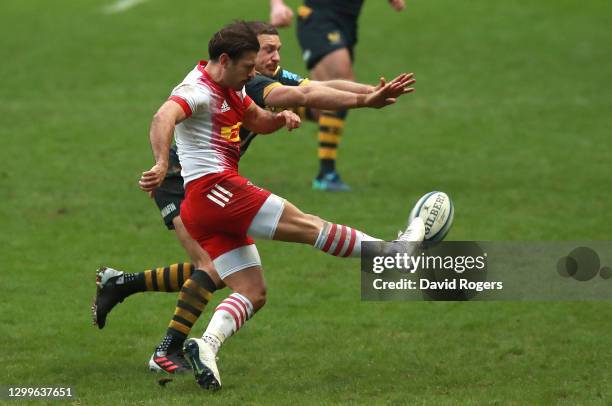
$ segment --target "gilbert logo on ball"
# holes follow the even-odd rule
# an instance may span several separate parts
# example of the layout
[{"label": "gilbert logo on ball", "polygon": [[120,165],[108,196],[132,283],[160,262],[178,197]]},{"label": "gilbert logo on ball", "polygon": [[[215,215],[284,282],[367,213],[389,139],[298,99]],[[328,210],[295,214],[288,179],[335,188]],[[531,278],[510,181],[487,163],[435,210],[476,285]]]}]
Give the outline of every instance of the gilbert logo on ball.
[{"label": "gilbert logo on ball", "polygon": [[426,194],[420,198],[413,209],[410,214],[409,223],[416,217],[420,217],[423,221],[425,225],[425,241],[439,241],[443,240],[452,226],[454,215],[454,207],[450,198],[446,193],[438,191],[433,191]]}]

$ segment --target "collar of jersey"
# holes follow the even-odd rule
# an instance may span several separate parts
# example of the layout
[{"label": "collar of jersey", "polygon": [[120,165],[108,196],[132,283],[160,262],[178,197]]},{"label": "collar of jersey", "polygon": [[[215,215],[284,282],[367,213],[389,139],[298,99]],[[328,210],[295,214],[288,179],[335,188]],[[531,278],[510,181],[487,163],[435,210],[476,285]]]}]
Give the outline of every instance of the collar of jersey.
[{"label": "collar of jersey", "polygon": [[213,80],[212,78],[205,69],[205,68],[208,63],[208,61],[204,60],[200,60],[198,64],[198,69],[202,74],[205,79],[206,82],[211,84],[219,89],[223,91],[227,91],[229,90],[225,88]]}]

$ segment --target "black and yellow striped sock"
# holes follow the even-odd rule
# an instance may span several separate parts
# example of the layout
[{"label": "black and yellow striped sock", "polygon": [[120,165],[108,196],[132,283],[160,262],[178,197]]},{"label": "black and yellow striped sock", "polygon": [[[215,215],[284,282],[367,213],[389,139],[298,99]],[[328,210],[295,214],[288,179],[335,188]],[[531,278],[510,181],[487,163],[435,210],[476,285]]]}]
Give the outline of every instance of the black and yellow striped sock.
[{"label": "black and yellow striped sock", "polygon": [[189,263],[179,263],[177,264],[173,264],[167,267],[151,269],[144,271],[144,291],[179,292],[185,281],[189,279],[194,271],[193,265]]},{"label": "black and yellow striped sock", "polygon": [[216,289],[214,282],[207,273],[201,270],[195,270],[189,279],[185,283],[181,289],[174,315],[167,329],[167,335],[171,336],[181,342],[188,336],[193,326]]},{"label": "black and yellow striped sock", "polygon": [[190,278],[194,269],[192,264],[188,263],[179,263],[164,267],[154,268],[138,273],[123,273],[123,280],[117,281],[116,286],[125,297],[135,293],[149,291],[178,292],[186,280]]},{"label": "black and yellow striped sock", "polygon": [[318,155],[320,163],[320,170],[317,179],[321,179],[324,175],[335,171],[335,166],[337,155],[337,151],[343,131],[347,111],[321,111],[318,122],[319,123],[318,144]]}]

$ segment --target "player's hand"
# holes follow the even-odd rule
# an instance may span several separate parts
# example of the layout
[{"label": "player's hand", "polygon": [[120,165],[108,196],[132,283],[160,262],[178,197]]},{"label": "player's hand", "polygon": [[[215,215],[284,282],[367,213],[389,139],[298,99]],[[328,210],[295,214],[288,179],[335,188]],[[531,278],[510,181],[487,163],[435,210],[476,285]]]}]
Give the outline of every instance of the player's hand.
[{"label": "player's hand", "polygon": [[413,92],[415,90],[412,86],[416,81],[414,78],[414,73],[403,73],[398,76],[392,80],[389,84],[394,86],[398,92],[397,94],[398,98],[400,95]]},{"label": "player's hand", "polygon": [[151,169],[142,173],[139,183],[140,189],[146,192],[151,192],[160,185],[163,181],[165,177],[168,167],[167,163],[156,163]]},{"label": "player's hand", "polygon": [[370,93],[379,91],[381,88],[385,86],[386,82],[385,78],[383,77],[382,76],[379,80],[379,83],[375,86],[372,87],[372,91]]},{"label": "player's hand", "polygon": [[413,73],[405,73],[400,75],[387,84],[382,77],[376,91],[367,95],[364,102],[365,106],[375,108],[381,108],[396,102],[398,97],[404,94],[410,93],[414,91],[414,88],[410,87],[415,81]]},{"label": "player's hand", "polygon": [[285,110],[277,114],[280,116],[282,116],[285,121],[285,126],[290,132],[293,128],[294,129],[299,127],[301,123],[301,120],[299,116],[293,112],[288,110]]},{"label": "player's hand", "polygon": [[389,3],[394,10],[400,12],[398,11],[402,11],[405,7],[405,1],[403,0],[389,0]]},{"label": "player's hand", "polygon": [[367,94],[376,92],[381,89],[384,84],[385,80],[384,77],[381,77],[378,84],[373,86],[374,85],[368,85],[368,87],[367,91],[364,92],[364,94]]},{"label": "player's hand", "polygon": [[270,16],[270,23],[274,26],[279,28],[288,27],[290,26],[293,18],[293,12],[291,8],[284,4],[277,4],[271,7]]}]

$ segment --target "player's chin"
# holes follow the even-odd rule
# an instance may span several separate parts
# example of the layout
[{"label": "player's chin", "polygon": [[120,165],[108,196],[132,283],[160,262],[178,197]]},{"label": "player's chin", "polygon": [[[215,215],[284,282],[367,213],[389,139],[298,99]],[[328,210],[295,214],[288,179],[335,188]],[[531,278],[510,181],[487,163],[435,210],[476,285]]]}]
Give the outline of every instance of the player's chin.
[{"label": "player's chin", "polygon": [[276,71],[278,67],[278,64],[274,63],[276,64],[271,64],[267,66],[266,67],[266,76],[273,76]]}]

